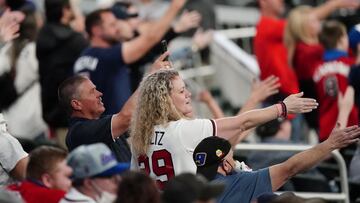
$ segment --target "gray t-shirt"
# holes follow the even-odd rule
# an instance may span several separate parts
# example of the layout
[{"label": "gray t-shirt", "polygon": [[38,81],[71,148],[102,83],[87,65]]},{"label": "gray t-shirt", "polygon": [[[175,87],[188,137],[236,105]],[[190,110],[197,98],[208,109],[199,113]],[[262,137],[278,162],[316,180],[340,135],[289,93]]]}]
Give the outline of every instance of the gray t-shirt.
[{"label": "gray t-shirt", "polygon": [[9,172],[14,169],[18,161],[28,156],[28,155],[23,149],[21,145],[17,139],[10,135],[7,131],[5,122],[3,118],[2,114],[0,114],[0,168],[0,186],[3,186],[11,183],[12,181],[11,177],[9,176]]}]

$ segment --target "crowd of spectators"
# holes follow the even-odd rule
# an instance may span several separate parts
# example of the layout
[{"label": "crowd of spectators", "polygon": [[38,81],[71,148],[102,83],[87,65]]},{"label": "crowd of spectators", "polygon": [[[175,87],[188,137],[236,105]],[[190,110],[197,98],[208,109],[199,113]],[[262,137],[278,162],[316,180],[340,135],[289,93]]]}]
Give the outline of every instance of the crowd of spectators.
[{"label": "crowd of spectators", "polygon": [[[179,36],[193,36],[192,51],[206,51],[216,25],[214,1],[172,0],[160,6],[156,0],[120,1],[100,2],[85,13],[79,6],[81,0],[43,0],[43,14],[36,1],[28,0],[0,0],[0,167],[0,202],[68,203],[72,202],[95,203],[141,203],[180,202],[184,203],[241,202],[325,202],[321,199],[303,199],[291,193],[273,194],[293,177],[304,171],[317,171],[314,167],[329,157],[332,151],[352,146],[354,153],[349,165],[350,182],[360,184],[359,106],[360,102],[360,24],[348,29],[340,22],[328,19],[332,12],[341,9],[357,9],[360,5],[357,0],[330,0],[316,7],[298,6],[285,15],[286,8],[283,0],[257,0],[260,16],[254,41],[254,52],[260,68],[260,79],[254,79],[249,97],[236,115],[226,115],[207,89],[195,96],[187,89],[185,80],[169,59],[170,52],[165,50],[162,40],[169,42]],[[297,127],[296,122],[304,122],[318,134],[318,143],[301,153],[249,153],[245,164],[234,158],[235,146],[254,132],[266,143],[300,144],[291,134],[304,136]],[[213,118],[197,118],[191,100],[196,97],[207,105]]]}]

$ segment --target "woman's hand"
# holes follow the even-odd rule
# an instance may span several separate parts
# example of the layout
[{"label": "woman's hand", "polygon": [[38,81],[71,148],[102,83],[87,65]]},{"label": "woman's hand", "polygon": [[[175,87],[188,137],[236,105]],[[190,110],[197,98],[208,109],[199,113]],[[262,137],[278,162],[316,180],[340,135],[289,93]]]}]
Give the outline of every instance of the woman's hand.
[{"label": "woman's hand", "polygon": [[312,111],[312,110],[317,108],[319,104],[317,102],[315,99],[307,98],[302,98],[303,94],[303,92],[301,92],[296,94],[292,94],[283,100],[284,104],[286,105],[287,113],[291,114],[302,113],[307,113]]}]

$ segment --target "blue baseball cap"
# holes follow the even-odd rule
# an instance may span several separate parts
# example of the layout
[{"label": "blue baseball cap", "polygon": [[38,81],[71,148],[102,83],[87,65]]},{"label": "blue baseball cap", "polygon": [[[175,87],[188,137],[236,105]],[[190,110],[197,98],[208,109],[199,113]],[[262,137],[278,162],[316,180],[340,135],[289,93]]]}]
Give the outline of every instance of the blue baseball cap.
[{"label": "blue baseball cap", "polygon": [[127,163],[119,163],[114,156],[109,147],[102,143],[95,143],[97,144],[85,145],[79,146],[70,153],[67,160],[68,165],[73,169],[73,173],[72,178],[75,179],[80,179],[94,177],[106,177],[111,176],[116,174],[120,174],[125,171],[129,170],[131,164]]}]

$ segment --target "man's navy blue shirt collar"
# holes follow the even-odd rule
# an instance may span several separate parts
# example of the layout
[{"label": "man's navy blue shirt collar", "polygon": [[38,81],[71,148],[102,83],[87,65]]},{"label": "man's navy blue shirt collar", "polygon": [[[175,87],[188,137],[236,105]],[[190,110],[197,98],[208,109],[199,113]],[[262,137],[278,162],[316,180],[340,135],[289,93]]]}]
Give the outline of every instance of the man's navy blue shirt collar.
[{"label": "man's navy blue shirt collar", "polygon": [[75,117],[71,117],[69,120],[69,126],[71,126],[75,124],[76,122],[90,120],[86,118]]},{"label": "man's navy blue shirt collar", "polygon": [[348,53],[342,50],[336,49],[329,49],[331,50],[327,50],[324,52],[323,59],[325,62],[332,61],[342,57],[348,57]]}]

